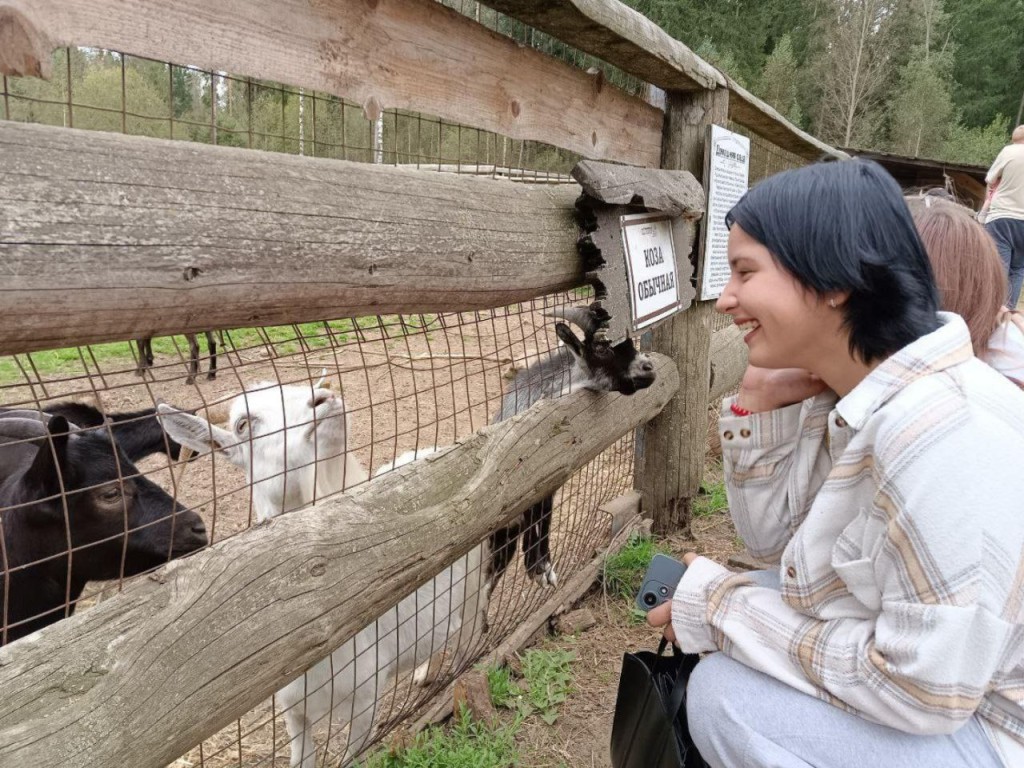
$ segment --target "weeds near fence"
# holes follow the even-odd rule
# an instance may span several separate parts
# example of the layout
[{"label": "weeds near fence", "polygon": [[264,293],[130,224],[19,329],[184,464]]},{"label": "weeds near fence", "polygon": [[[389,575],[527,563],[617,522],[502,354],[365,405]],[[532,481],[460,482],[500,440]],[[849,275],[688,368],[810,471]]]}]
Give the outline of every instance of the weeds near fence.
[{"label": "weeds near fence", "polygon": [[364,768],[506,768],[519,764],[519,753],[514,739],[520,723],[519,719],[506,726],[497,727],[493,724],[475,722],[464,708],[448,728],[432,727],[416,735],[413,745],[394,754],[388,753],[377,754],[364,764]]}]

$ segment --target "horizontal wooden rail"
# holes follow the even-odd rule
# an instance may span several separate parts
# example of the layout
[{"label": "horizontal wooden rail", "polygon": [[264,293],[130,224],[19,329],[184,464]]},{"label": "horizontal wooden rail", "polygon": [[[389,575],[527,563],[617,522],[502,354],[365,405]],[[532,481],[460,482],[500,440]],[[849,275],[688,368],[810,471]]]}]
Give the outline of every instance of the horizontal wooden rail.
[{"label": "horizontal wooden rail", "polygon": [[726,78],[730,92],[729,118],[780,147],[809,160],[818,160],[827,155],[844,159],[850,157],[847,153],[816,138],[794,125],[768,104],[752,94],[730,78]]},{"label": "horizontal wooden rail", "polygon": [[640,13],[616,0],[484,0],[483,4],[517,19],[666,90],[704,90],[726,85],[721,73]]},{"label": "horizontal wooden rail", "polygon": [[659,412],[678,388],[678,375],[670,359],[654,354],[657,382],[630,397],[584,391],[540,404],[517,417],[482,430],[450,450],[399,469],[309,509],[288,514],[222,542],[128,585],[122,594],[0,650],[0,765],[22,768],[78,768],[82,766],[164,766],[253,707],[341,643],[532,502],[562,485],[572,472],[622,436]]},{"label": "horizontal wooden rail", "polygon": [[688,91],[724,87],[730,89],[729,118],[781,147],[805,158],[815,160],[826,154],[844,158],[846,154],[820,141],[791,123],[770,106],[747,91],[665,32],[655,23],[617,0],[484,0],[484,4],[513,17],[612,64],[667,91]]},{"label": "horizontal wooden rail", "polygon": [[578,285],[583,279],[572,209],[578,185],[533,185],[429,171],[362,164],[0,121],[0,271],[0,355],[150,335],[317,320],[356,315],[473,310],[510,304]]},{"label": "horizontal wooden rail", "polygon": [[518,44],[431,0],[217,0],[74,0],[0,0],[0,70],[10,74],[46,74],[53,47],[77,45],[99,47],[240,76],[249,76],[333,94],[365,106],[371,114],[381,107],[409,109],[519,139],[539,140],[593,158],[602,158],[656,168],[660,154],[662,114],[658,109],[559,60]]}]

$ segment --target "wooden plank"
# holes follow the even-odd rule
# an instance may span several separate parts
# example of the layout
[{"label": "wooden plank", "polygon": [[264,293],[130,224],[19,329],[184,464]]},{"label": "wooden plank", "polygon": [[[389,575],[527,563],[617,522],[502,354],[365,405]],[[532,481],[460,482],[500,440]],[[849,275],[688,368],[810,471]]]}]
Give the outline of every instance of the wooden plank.
[{"label": "wooden plank", "polygon": [[259,78],[338,95],[373,110],[401,107],[516,138],[542,141],[589,157],[610,159],[641,166],[657,167],[663,115],[658,109],[567,64],[511,40],[432,0],[223,0],[74,0],[0,0],[0,73],[35,74],[49,69],[49,50],[61,46],[93,46],[244,76]]},{"label": "wooden plank", "polygon": [[772,107],[752,94],[712,65],[706,62],[643,15],[616,0],[485,0],[484,4],[530,25],[667,91],[712,90],[717,87],[725,87],[733,94],[729,108],[729,118],[785,149],[810,160],[817,160],[823,155],[846,157],[845,153],[822,142],[791,123]]},{"label": "wooden plank", "polygon": [[287,514],[171,564],[94,607],[0,650],[0,765],[22,768],[77,768],[84,766],[161,767],[247,712],[436,573],[529,505],[566,482],[573,471],[662,409],[679,384],[673,363],[655,355],[656,383],[630,397],[584,391],[539,404],[514,418],[483,429],[445,452],[387,474],[309,509]]},{"label": "wooden plank", "polygon": [[578,185],[533,185],[447,174],[0,121],[0,222],[0,257],[5,277],[0,283],[0,354],[180,332],[307,321],[365,314],[459,311],[506,305],[577,285],[583,280],[573,211]]},{"label": "wooden plank", "polygon": [[[643,451],[636,454],[636,475],[643,498],[644,513],[652,517],[655,531],[661,533],[688,531],[691,501],[699,489],[705,459],[710,375],[711,318],[714,308],[713,301],[696,301],[684,312],[653,330],[652,348],[672,358],[679,367],[681,382],[679,394],[661,414],[644,427]],[[723,124],[727,116],[729,92],[721,89],[714,91],[669,94],[663,164],[666,168],[688,170],[699,179],[704,179],[704,145],[709,124]]]},{"label": "wooden plank", "polygon": [[849,157],[847,153],[823,142],[794,125],[768,104],[752,94],[730,78],[726,78],[730,92],[729,107],[729,118],[778,146],[811,161],[816,161],[828,156],[845,159]]},{"label": "wooden plank", "polygon": [[616,0],[484,0],[484,4],[536,28],[665,90],[687,91],[713,88],[726,85],[721,73],[640,13]]}]

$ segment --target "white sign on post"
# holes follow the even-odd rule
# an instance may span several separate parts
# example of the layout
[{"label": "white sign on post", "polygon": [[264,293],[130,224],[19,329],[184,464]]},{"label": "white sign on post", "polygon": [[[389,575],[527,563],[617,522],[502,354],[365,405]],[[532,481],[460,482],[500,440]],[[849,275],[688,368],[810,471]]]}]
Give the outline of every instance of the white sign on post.
[{"label": "white sign on post", "polygon": [[631,296],[630,304],[632,311],[634,329],[639,330],[679,310],[681,306],[677,282],[678,276],[673,239],[672,218],[663,213],[626,214],[620,218]]},{"label": "white sign on post", "polygon": [[748,189],[750,140],[746,137],[713,124],[710,128],[710,137],[707,143],[707,174],[707,212],[704,223],[702,261],[699,272],[699,298],[703,300],[714,299],[720,296],[730,276],[727,251],[728,231],[725,224],[725,216]]}]

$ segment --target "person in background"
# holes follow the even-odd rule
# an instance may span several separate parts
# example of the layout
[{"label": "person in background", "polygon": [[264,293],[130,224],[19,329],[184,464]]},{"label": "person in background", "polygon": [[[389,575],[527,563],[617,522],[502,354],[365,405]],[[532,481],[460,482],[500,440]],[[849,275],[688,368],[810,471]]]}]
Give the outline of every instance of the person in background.
[{"label": "person in background", "polygon": [[1011,143],[1003,148],[997,156],[986,176],[987,194],[986,202],[979,216],[994,241],[1008,275],[1009,287],[1007,305],[1011,310],[1016,308],[1024,281],[1024,125],[1019,125],[1012,132]]},{"label": "person in background", "polygon": [[1024,317],[1007,309],[1003,304],[1007,293],[1007,279],[994,242],[968,209],[952,201],[932,194],[930,190],[920,195],[907,196],[906,200],[934,271],[942,309],[959,315],[966,321],[976,355],[1019,386],[1024,386]]},{"label": "person in background", "polygon": [[751,189],[728,215],[730,279],[716,305],[744,331],[750,365],[737,396],[725,399],[719,429],[731,515],[751,554],[778,565],[774,572],[737,573],[692,552],[672,601],[650,612],[648,619],[686,652],[706,653],[688,680],[687,713],[691,735],[703,758],[715,768],[861,768],[865,765],[994,768],[1024,765],[1024,514],[1024,473],[1006,470],[1024,465],[1024,393],[976,357],[968,327],[959,316],[939,311],[939,295],[927,255],[897,183],[875,162],[855,160],[818,164],[772,176]]}]

